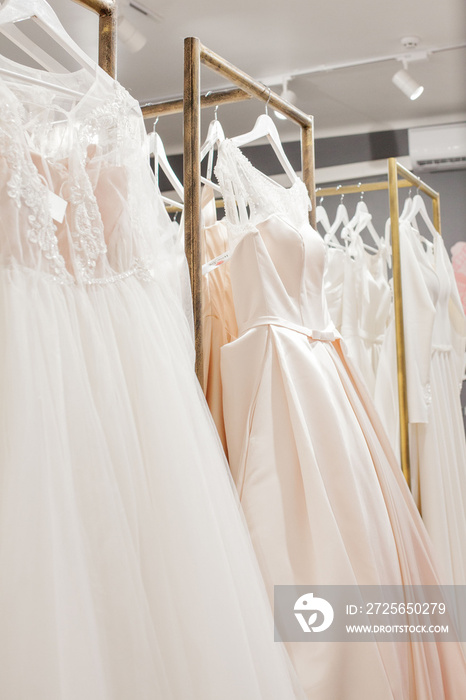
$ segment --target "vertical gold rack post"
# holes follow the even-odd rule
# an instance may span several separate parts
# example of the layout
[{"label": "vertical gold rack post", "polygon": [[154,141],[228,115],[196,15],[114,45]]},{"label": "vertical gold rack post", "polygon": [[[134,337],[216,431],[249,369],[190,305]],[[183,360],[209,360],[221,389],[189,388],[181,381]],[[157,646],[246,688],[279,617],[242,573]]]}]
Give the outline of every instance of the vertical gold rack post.
[{"label": "vertical gold rack post", "polygon": [[[301,142],[303,177],[312,201],[311,224],[315,225],[314,137],[313,117],[301,111],[259,82],[204,46],[197,37],[187,37],[184,43],[184,100],[175,100],[154,104],[145,104],[142,109],[145,118],[180,112],[184,112],[184,176],[185,198],[184,208],[185,230],[185,248],[189,266],[192,290],[196,354],[196,372],[202,387],[203,381],[202,320],[202,292],[200,188],[200,110],[205,107],[254,98],[261,100],[293,121],[301,127]],[[206,96],[201,96],[200,75],[201,63],[237,86],[233,89],[212,92]]]},{"label": "vertical gold rack post", "polygon": [[396,336],[397,376],[399,410],[400,432],[400,460],[403,473],[410,486],[409,423],[407,393],[405,338],[405,329],[403,317],[402,285],[399,225],[399,206],[398,189],[408,187],[415,187],[426,194],[432,199],[433,207],[433,222],[437,231],[441,234],[440,219],[440,199],[439,194],[398,162],[395,158],[388,158],[388,181],[376,182],[338,187],[318,188],[318,196],[330,196],[381,190],[388,190],[389,196],[392,248],[393,286]]},{"label": "vertical gold rack post", "polygon": [[432,199],[433,207],[433,222],[437,231],[441,234],[440,219],[440,198],[438,193],[400,164],[395,158],[389,158],[388,163],[388,177],[390,208],[394,302],[396,334],[397,375],[399,407],[400,433],[400,458],[404,475],[410,486],[409,420],[406,371],[405,326],[403,316],[402,281],[401,266],[399,219],[399,205],[398,190],[400,186],[399,176],[405,179],[401,182],[408,182],[408,186],[414,186],[426,194]]},{"label": "vertical gold rack post", "polygon": [[73,0],[78,4],[83,6],[93,11],[99,15],[99,55],[98,60],[100,67],[104,69],[111,77],[116,78],[116,47],[117,43],[116,38],[117,7],[116,0]]}]

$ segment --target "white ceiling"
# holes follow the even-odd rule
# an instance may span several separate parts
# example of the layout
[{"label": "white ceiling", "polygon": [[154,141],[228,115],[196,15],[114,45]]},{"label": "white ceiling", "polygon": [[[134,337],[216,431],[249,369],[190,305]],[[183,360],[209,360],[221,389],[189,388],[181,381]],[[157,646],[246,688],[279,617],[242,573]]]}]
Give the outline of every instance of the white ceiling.
[{"label": "white ceiling", "polygon": [[[181,95],[183,82],[183,37],[198,36],[204,44],[256,78],[263,81],[327,64],[349,62],[402,52],[401,37],[414,35],[420,37],[420,51],[466,42],[466,0],[392,0],[386,3],[375,0],[334,0],[330,3],[323,0],[290,0],[272,3],[268,0],[141,0],[163,17],[158,24],[119,2],[126,16],[149,38],[146,45],[139,53],[131,54],[121,43],[118,50],[118,79],[141,102],[156,101]],[[395,61],[299,77],[289,84],[298,96],[298,106],[315,117],[317,136],[336,135],[466,119],[466,48],[434,54],[427,60],[410,64],[409,71],[416,80],[425,86],[424,94],[415,102],[408,100],[391,82],[391,77],[401,66]],[[96,58],[98,18],[71,0],[49,0],[68,31],[86,51]],[[257,101],[220,107],[219,115],[226,132],[234,134],[251,128],[254,117],[264,109]],[[181,117],[171,116],[161,119],[158,127],[168,152],[180,152],[182,147]],[[221,78],[209,70],[202,69],[202,91],[225,85]],[[298,130],[291,124],[280,122],[279,128],[284,140],[298,138]],[[214,113],[210,109],[203,120],[204,128]]]}]

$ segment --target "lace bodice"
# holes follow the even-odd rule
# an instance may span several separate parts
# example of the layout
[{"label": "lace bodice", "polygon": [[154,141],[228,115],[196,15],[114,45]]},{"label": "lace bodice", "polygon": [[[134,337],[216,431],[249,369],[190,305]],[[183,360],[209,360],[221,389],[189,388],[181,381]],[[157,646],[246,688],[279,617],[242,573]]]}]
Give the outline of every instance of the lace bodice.
[{"label": "lace bodice", "polygon": [[323,275],[326,251],[321,237],[313,230],[308,221],[309,199],[304,183],[299,180],[288,189],[279,186],[257,170],[231,141],[226,140],[220,144],[216,173],[224,196],[227,225],[233,252],[230,262],[233,293],[240,335],[256,324],[268,322],[309,329],[315,337],[327,333],[332,336],[335,330],[329,316],[323,292]]},{"label": "lace bodice", "polygon": [[303,223],[308,221],[308,213],[310,206],[310,200],[304,183],[299,179],[288,189],[282,187],[255,168],[231,140],[225,139],[219,146],[219,158],[215,171],[221,186],[232,246],[247,232],[253,230],[258,222],[273,214],[284,216],[295,226],[299,228]]},{"label": "lace bodice", "polygon": [[147,278],[153,274],[153,257],[162,244],[153,231],[166,215],[156,195],[145,148],[145,130],[138,103],[116,82],[98,68],[94,76],[85,68],[74,73],[57,75],[21,66],[0,56],[0,65],[56,85],[64,85],[70,94],[49,87],[0,79],[0,189],[1,225],[0,263],[3,268],[19,265],[50,276],[54,281],[66,284],[98,284],[134,274]]}]

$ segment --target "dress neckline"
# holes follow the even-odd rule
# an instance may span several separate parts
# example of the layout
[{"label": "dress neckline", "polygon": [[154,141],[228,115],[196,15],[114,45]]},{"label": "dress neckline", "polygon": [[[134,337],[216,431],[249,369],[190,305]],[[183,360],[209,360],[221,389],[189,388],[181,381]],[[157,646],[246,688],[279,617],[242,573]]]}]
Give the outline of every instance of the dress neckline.
[{"label": "dress neckline", "polygon": [[268,176],[261,171],[255,166],[251,162],[239,147],[235,144],[233,139],[225,138],[218,146],[219,153],[226,148],[230,148],[236,155],[240,161],[244,165],[255,174],[257,174],[262,180],[273,188],[281,192],[290,192],[294,190],[299,186],[300,188],[305,187],[305,185],[301,178],[297,177],[296,181],[292,183],[289,187],[285,187]]},{"label": "dress neckline", "polygon": [[298,229],[297,222],[301,224],[305,222],[309,225],[308,215],[310,200],[305,183],[299,178],[287,188],[274,181],[253,165],[236,144],[230,139],[225,139],[219,144],[217,161],[215,172],[220,183],[224,199],[226,219],[235,238],[240,238],[247,232],[255,229],[257,224],[266,219],[272,214],[281,214],[284,220],[291,220],[294,228]]},{"label": "dress neckline", "polygon": [[415,247],[418,253],[418,258],[421,258],[423,263],[438,276],[436,262],[438,247],[438,243],[441,238],[440,233],[433,237],[433,251],[432,256],[427,252],[422,244],[420,237],[419,231],[413,226],[411,222],[405,222],[406,226],[410,233],[410,237],[415,241]]}]

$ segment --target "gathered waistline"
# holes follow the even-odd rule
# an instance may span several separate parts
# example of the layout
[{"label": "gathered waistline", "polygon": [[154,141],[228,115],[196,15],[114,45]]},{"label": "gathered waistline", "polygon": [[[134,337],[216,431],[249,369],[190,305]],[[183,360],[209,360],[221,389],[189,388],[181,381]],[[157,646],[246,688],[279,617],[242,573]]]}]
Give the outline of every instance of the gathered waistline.
[{"label": "gathered waistline", "polygon": [[314,340],[332,342],[342,337],[335,328],[328,330],[319,330],[309,328],[278,317],[270,316],[263,316],[250,323],[243,325],[239,330],[239,336],[241,336],[250,330],[257,327],[270,325],[275,326],[279,326],[302,334]]}]

